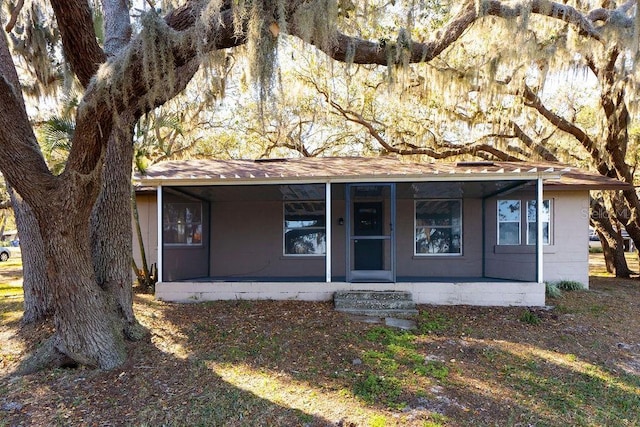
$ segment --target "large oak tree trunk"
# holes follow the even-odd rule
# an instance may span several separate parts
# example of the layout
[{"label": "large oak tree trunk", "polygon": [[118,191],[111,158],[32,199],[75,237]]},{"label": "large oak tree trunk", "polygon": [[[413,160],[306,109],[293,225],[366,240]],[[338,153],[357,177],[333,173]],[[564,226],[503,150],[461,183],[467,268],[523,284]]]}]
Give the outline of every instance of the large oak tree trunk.
[{"label": "large oak tree trunk", "polygon": [[113,304],[109,293],[98,286],[91,256],[89,222],[92,207],[96,197],[94,189],[100,178],[86,176],[69,178],[59,191],[52,192],[48,210],[34,210],[39,223],[45,250],[47,271],[50,281],[56,285],[50,287],[54,313],[55,335],[34,357],[24,362],[22,372],[29,372],[60,361],[62,354],[77,363],[107,369],[111,369],[122,364],[126,358],[124,339],[119,317],[112,311]]},{"label": "large oak tree trunk", "polygon": [[[30,179],[26,173],[31,172],[45,174],[46,166],[27,117],[23,98],[18,96],[20,85],[18,75],[8,48],[6,34],[0,30],[0,96],[3,100],[0,103],[3,113],[0,117],[0,129],[6,133],[0,136],[0,150],[5,154],[11,154],[11,147],[15,152],[10,157],[3,171],[13,205],[16,218],[16,224],[20,235],[23,259],[23,284],[25,296],[25,312],[22,320],[27,323],[39,321],[53,309],[51,298],[48,272],[46,268],[45,251],[35,212],[16,190],[16,184],[33,192],[31,200],[39,202],[40,196],[35,187],[38,180]],[[35,162],[29,163],[29,155],[37,156]],[[13,139],[14,147],[9,141]]]},{"label": "large oak tree trunk", "polygon": [[615,274],[616,277],[623,278],[629,278],[632,272],[628,267],[624,252],[624,242],[619,234],[613,236],[603,233],[601,229],[597,229],[596,231],[601,241],[607,272]]},{"label": "large oak tree trunk", "polygon": [[20,243],[22,256],[24,303],[24,311],[22,322],[27,324],[42,321],[52,313],[52,308],[49,281],[46,272],[46,263],[43,243],[36,218],[32,210],[16,192],[9,185],[9,191],[16,220],[16,224],[20,238]]},{"label": "large oak tree trunk", "polygon": [[634,187],[634,169],[627,162],[627,154],[629,139],[629,127],[631,119],[625,98],[626,94],[626,79],[621,79],[616,70],[616,63],[626,54],[616,44],[607,53],[608,59],[603,67],[597,67],[593,61],[587,63],[598,77],[602,87],[600,103],[607,120],[607,125],[604,137],[604,146],[617,178],[629,184],[629,189],[610,195],[610,211],[614,213],[613,217],[624,226],[636,247],[640,247],[640,200]]},{"label": "large oak tree trunk", "polygon": [[616,277],[624,278],[628,278],[632,273],[628,266],[624,252],[624,243],[621,235],[619,231],[615,229],[610,219],[610,211],[604,205],[597,200],[592,199],[591,204],[591,220],[601,241],[605,263],[608,272],[615,273]]},{"label": "large oak tree trunk", "polygon": [[106,154],[105,166],[102,173],[102,188],[91,217],[91,236],[93,263],[98,284],[111,298],[115,314],[120,317],[123,331],[127,338],[137,340],[143,336],[144,330],[135,317],[133,310],[131,265],[132,261],[131,184],[131,168],[133,157],[132,132],[134,120],[132,116],[121,117],[121,125],[113,128]]}]

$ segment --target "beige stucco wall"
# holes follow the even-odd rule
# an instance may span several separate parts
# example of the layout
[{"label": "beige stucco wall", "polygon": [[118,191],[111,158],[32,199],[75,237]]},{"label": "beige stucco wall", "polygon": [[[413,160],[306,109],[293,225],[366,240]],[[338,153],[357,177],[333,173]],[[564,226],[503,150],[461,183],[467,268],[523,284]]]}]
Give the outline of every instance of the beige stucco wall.
[{"label": "beige stucco wall", "polygon": [[[153,264],[157,263],[158,250],[157,249],[157,198],[155,193],[144,193],[137,194],[136,198],[140,223],[143,241],[149,268]],[[137,265],[142,268],[140,248],[135,230],[135,223],[132,219],[133,233],[133,256]]]},{"label": "beige stucco wall", "polygon": [[555,222],[556,226],[553,231],[553,240],[555,251],[544,255],[544,281],[572,280],[577,281],[588,287],[589,283],[589,254],[588,250],[589,224],[589,191],[555,192],[549,192],[549,196],[557,200],[554,208]]}]

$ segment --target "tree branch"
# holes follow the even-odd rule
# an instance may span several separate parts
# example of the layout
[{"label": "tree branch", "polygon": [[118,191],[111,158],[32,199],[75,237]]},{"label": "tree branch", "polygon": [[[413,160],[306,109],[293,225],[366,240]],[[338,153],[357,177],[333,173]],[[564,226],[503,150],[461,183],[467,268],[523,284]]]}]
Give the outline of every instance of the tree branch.
[{"label": "tree branch", "polygon": [[107,56],[114,56],[119,51],[124,48],[131,38],[132,32],[129,13],[128,1],[124,0],[109,1],[103,0],[102,3],[104,19],[105,35],[104,49]]},{"label": "tree branch", "polygon": [[630,9],[637,3],[636,0],[630,0],[613,10],[604,8],[595,9],[589,12],[587,16],[587,19],[592,22],[609,22],[614,21],[615,23],[623,28],[633,28],[634,24],[634,18],[626,16]]},{"label": "tree branch", "polygon": [[491,158],[503,161],[521,161],[522,159],[510,154],[482,141],[488,138],[505,137],[504,135],[488,134],[489,135],[484,135],[471,143],[465,144],[461,144],[443,141],[437,142],[434,148],[437,152],[446,156],[445,158],[468,154],[477,155],[478,152],[489,154]]},{"label": "tree branch", "polygon": [[521,3],[510,6],[499,0],[493,0],[485,2],[481,6],[485,14],[505,18],[513,18],[521,16],[525,13],[531,13],[563,21],[570,25],[577,31],[579,35],[601,41],[603,40],[600,30],[594,26],[592,21],[583,13],[571,6],[561,3],[544,0],[535,0],[528,3]]},{"label": "tree branch", "polygon": [[[425,155],[435,159],[447,159],[463,155],[472,155],[484,158],[488,158],[480,153],[487,154],[492,158],[506,161],[521,160],[516,157],[488,144],[477,142],[470,144],[458,144],[443,142],[436,143],[434,147],[422,147],[414,146],[404,143],[400,146],[390,144],[369,120],[365,119],[360,113],[346,109],[332,99],[327,92],[318,86],[316,82],[310,81],[319,94],[323,96],[328,104],[340,115],[346,120],[359,125],[366,129],[369,134],[386,152],[402,155]],[[489,136],[486,136],[480,139],[485,139]]]},{"label": "tree branch", "polygon": [[522,130],[515,122],[511,122],[514,132],[519,139],[521,141],[529,148],[535,153],[542,158],[547,161],[554,162],[558,162],[558,158],[549,150],[543,145],[537,143]]},{"label": "tree branch", "polygon": [[[84,145],[74,141],[69,163],[72,169],[88,171],[100,156],[112,125],[113,115],[132,108],[137,115],[163,104],[177,93],[193,74],[182,72],[183,68],[197,69],[197,55],[214,50],[237,46],[245,43],[245,37],[236,35],[232,11],[226,10],[209,18],[209,22],[197,23],[200,12],[207,3],[192,0],[166,17],[165,21],[169,28],[161,30],[167,46],[162,50],[172,56],[176,76],[188,75],[177,86],[174,81],[145,73],[143,33],[130,43],[126,54],[119,55],[89,87],[78,114],[76,135],[84,140]],[[509,19],[525,12],[522,5],[508,6],[496,0],[483,3],[482,16],[478,15],[474,1],[468,0],[450,24],[446,26],[439,40],[425,44],[415,43],[411,45],[411,61],[429,61],[460,37],[476,20],[486,15],[502,16]],[[60,27],[64,28],[65,52],[69,51],[84,81],[94,73],[95,67],[86,70],[81,66],[89,63],[77,57],[74,47],[80,52],[88,51],[89,57],[96,58],[91,64],[97,64],[104,60],[104,53],[97,48],[97,43],[89,43],[88,49],[78,45],[89,35],[90,14],[86,3],[79,0],[53,0]],[[388,57],[381,44],[337,34],[337,42],[326,52],[337,60],[383,64],[387,65]],[[597,39],[600,35],[581,14],[574,9],[564,5],[542,1],[532,1],[531,12],[568,22],[584,34]],[[292,0],[288,3],[287,17],[291,17],[296,7],[300,7],[304,2]],[[296,27],[291,23],[292,34],[300,36]],[[132,76],[146,76],[146,78],[132,78]],[[357,116],[352,115],[351,120],[358,120]],[[376,139],[376,132],[372,130],[372,136]],[[380,144],[387,143],[380,137]],[[384,148],[398,151],[390,146]],[[74,16],[77,22],[70,22]]]},{"label": "tree branch", "polygon": [[548,121],[559,129],[574,137],[589,153],[599,173],[605,176],[615,176],[615,174],[606,162],[595,141],[588,136],[582,129],[553,112],[546,107],[538,96],[525,84],[522,95],[525,101],[525,105],[534,109]]},{"label": "tree branch", "polygon": [[[11,186],[22,194],[30,192],[36,197],[41,196],[42,193],[33,194],[39,190],[46,193],[55,180],[46,165],[27,115],[18,77],[8,46],[6,35],[3,31],[0,35],[0,103],[2,110],[0,117],[0,169]],[[37,183],[45,183],[44,189]]]},{"label": "tree branch", "polygon": [[83,87],[87,87],[91,78],[95,75],[100,65],[106,60],[106,56],[96,40],[91,10],[86,0],[50,0],[54,11],[63,43],[64,55]]},{"label": "tree branch", "polygon": [[[602,41],[602,34],[583,13],[572,7],[564,4],[542,0],[536,0],[526,4],[521,3],[513,5],[497,0],[488,0],[481,3],[481,15],[476,8],[476,2],[467,0],[458,13],[452,20],[440,33],[440,37],[436,40],[424,43],[414,42],[408,47],[410,51],[408,57],[409,63],[428,62],[436,57],[457,40],[474,23],[485,16],[494,16],[508,19],[515,18],[529,12],[534,14],[559,20],[570,24],[580,35],[597,40]],[[398,63],[402,60],[399,55],[388,55],[388,49],[397,49],[393,44],[373,42],[350,36],[337,32],[333,46],[323,46],[313,39],[309,41],[335,60],[360,64],[391,65],[388,59],[393,58],[394,63]],[[291,24],[289,29],[291,34],[301,38],[306,31]]]},{"label": "tree branch", "polygon": [[13,29],[17,21],[18,16],[24,5],[24,0],[19,0],[14,8],[11,13],[10,19],[5,27],[5,32],[10,33]]}]

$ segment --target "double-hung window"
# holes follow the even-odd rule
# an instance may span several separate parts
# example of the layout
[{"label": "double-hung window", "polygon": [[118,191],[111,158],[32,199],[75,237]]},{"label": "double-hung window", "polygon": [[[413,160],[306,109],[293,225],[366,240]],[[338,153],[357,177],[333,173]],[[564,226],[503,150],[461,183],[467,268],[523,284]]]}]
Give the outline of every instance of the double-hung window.
[{"label": "double-hung window", "polygon": [[415,255],[462,255],[462,204],[461,200],[451,200],[433,199],[431,200],[417,200],[415,203]]},{"label": "double-hung window", "polygon": [[[523,211],[524,202],[520,200],[498,200],[498,245],[520,245],[522,241],[522,226],[523,218],[526,222],[525,232],[527,245],[535,245],[537,240],[537,218],[536,200],[530,200],[526,201],[526,210]],[[551,240],[551,200],[543,200],[542,217],[543,245],[549,245]]]},{"label": "double-hung window", "polygon": [[202,245],[202,202],[168,202],[164,204],[163,211],[164,218],[163,223],[163,243],[166,245]]},{"label": "double-hung window", "polygon": [[284,255],[324,255],[326,252],[326,228],[325,201],[288,201],[284,203]]}]

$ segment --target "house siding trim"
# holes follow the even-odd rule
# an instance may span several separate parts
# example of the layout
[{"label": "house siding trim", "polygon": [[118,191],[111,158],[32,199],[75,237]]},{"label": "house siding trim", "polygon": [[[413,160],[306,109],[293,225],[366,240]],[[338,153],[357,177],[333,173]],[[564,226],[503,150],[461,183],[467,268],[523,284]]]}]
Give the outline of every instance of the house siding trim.
[{"label": "house siding trim", "polygon": [[332,230],[333,226],[332,211],[332,202],[331,183],[327,182],[325,185],[325,239],[326,243],[325,258],[325,282],[331,282],[332,266]]},{"label": "house siding trim", "polygon": [[[536,244],[537,282],[540,283],[544,283],[544,253],[543,230],[543,223],[542,218],[544,194],[543,193],[543,181],[540,176],[537,181],[536,192],[537,197],[536,206],[536,221],[537,235]],[[524,208],[527,209],[526,203]],[[552,222],[550,220],[550,228]],[[551,229],[549,231],[551,234]],[[527,234],[528,236],[528,229]]]},{"label": "house siding trim", "polygon": [[157,278],[158,282],[162,282],[163,278],[163,255],[164,257],[163,248],[164,244],[163,239],[163,228],[162,224],[163,218],[163,186],[158,184],[157,191],[157,204],[156,202],[157,210],[157,257],[156,261],[157,265]]}]

